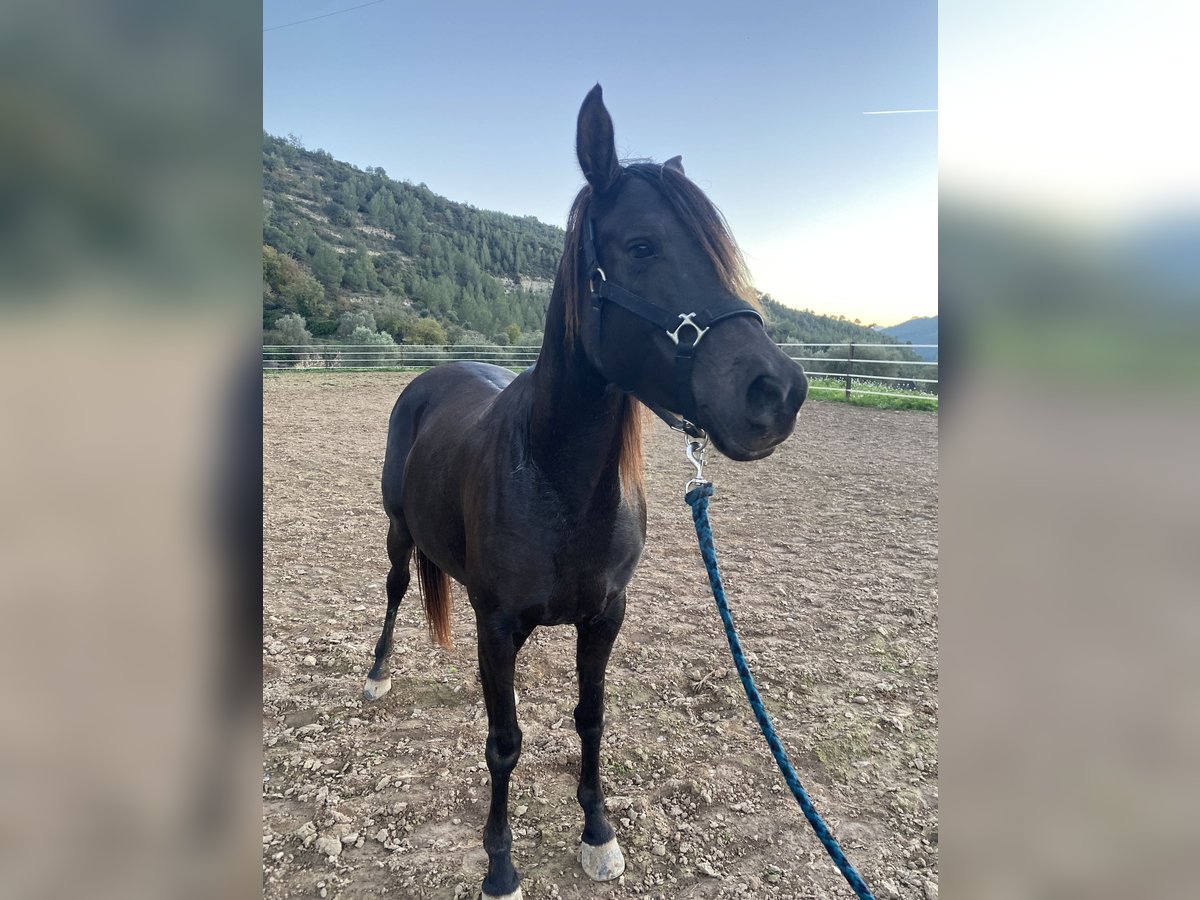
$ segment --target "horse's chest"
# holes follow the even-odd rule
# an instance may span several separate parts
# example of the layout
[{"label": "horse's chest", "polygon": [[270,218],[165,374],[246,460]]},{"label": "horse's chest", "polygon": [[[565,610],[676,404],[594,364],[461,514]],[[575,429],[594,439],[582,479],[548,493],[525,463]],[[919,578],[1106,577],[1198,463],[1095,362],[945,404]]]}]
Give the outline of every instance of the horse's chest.
[{"label": "horse's chest", "polygon": [[599,615],[630,581],[640,558],[644,544],[644,520],[636,511],[623,507],[610,516],[581,517],[565,514],[560,510],[546,510],[540,521],[524,523],[524,528],[507,531],[505,557],[508,561],[503,586],[497,585],[502,593],[519,595],[525,604],[538,607],[546,624],[583,620]]},{"label": "horse's chest", "polygon": [[564,533],[559,543],[555,563],[560,577],[582,589],[591,584],[605,590],[620,590],[628,583],[639,560],[644,544],[644,532],[633,515],[621,515],[610,521],[582,525],[572,533]]}]

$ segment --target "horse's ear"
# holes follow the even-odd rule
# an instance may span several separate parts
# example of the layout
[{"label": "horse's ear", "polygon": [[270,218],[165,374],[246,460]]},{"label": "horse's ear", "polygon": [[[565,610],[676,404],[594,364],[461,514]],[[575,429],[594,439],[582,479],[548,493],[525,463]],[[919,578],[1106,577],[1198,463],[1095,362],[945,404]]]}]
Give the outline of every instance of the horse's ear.
[{"label": "horse's ear", "polygon": [[677,155],[668,160],[663,163],[663,167],[671,169],[682,175],[685,174],[683,168],[681,155]]},{"label": "horse's ear", "polygon": [[587,95],[581,107],[578,118],[576,143],[578,160],[583,173],[595,192],[601,194],[608,190],[618,178],[621,170],[617,159],[612,120],[603,103],[601,86],[597,84]]}]

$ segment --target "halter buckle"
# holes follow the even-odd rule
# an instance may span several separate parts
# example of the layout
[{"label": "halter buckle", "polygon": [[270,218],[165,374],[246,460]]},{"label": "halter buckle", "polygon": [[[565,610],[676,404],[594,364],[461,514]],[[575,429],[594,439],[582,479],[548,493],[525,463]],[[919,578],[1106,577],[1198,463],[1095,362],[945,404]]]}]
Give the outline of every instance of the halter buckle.
[{"label": "halter buckle", "polygon": [[597,265],[594,268],[589,281],[590,287],[593,294],[598,293],[596,280],[598,276],[601,283],[606,282],[607,281],[606,274],[602,268]]},{"label": "halter buckle", "polygon": [[691,346],[693,347],[697,346],[703,336],[711,327],[702,328],[696,324],[693,320],[697,313],[693,312],[686,314],[680,314],[679,317],[683,321],[677,326],[675,330],[666,332],[675,345],[679,345],[679,332],[685,326],[690,326],[695,330],[696,336]]}]

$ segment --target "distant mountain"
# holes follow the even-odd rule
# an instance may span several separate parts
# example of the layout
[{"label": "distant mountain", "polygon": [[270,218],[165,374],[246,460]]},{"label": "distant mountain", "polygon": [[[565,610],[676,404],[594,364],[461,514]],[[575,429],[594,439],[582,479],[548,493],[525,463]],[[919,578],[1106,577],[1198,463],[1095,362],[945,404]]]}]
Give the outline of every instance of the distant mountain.
[{"label": "distant mountain", "polygon": [[[898,325],[878,329],[880,333],[887,335],[902,343],[923,344],[938,344],[938,316],[932,317],[916,317]],[[931,348],[914,348],[913,351],[924,359],[934,361],[938,360],[938,347]]]},{"label": "distant mountain", "polygon": [[858,324],[843,317],[835,317],[816,313],[806,309],[798,309],[781,304],[769,295],[761,295],[760,299],[764,310],[767,330],[774,340],[781,343],[850,343],[891,344],[895,342],[893,338],[871,327]]},{"label": "distant mountain", "polygon": [[1140,275],[1169,291],[1185,293],[1193,299],[1200,293],[1200,217],[1183,213],[1163,216],[1138,224],[1112,241],[1118,258],[1126,258]]}]

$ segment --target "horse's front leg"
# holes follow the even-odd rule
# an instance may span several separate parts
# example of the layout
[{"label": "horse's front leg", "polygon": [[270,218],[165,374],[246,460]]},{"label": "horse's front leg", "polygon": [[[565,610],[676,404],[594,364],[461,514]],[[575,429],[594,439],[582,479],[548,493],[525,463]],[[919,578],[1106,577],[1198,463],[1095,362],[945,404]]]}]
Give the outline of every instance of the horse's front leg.
[{"label": "horse's front leg", "polygon": [[620,630],[625,610],[625,596],[623,591],[611,604],[600,619],[577,626],[577,666],[580,699],[574,713],[576,728],[581,740],[581,767],[577,797],[584,814],[585,823],[581,841],[581,862],[586,874],[594,880],[605,881],[617,878],[624,872],[625,863],[614,832],[604,813],[604,799],[599,770],[599,754],[603,728],[605,672],[613,644]]},{"label": "horse's front leg", "polygon": [[521,900],[520,878],[513,865],[511,857],[512,833],[508,821],[508,800],[510,776],[519,759],[522,739],[516,716],[514,676],[516,654],[527,636],[477,616],[479,636],[478,652],[481,677],[489,724],[486,746],[486,760],[491,778],[491,804],[484,832],[484,846],[488,856],[488,870],[482,888],[483,900]]}]

